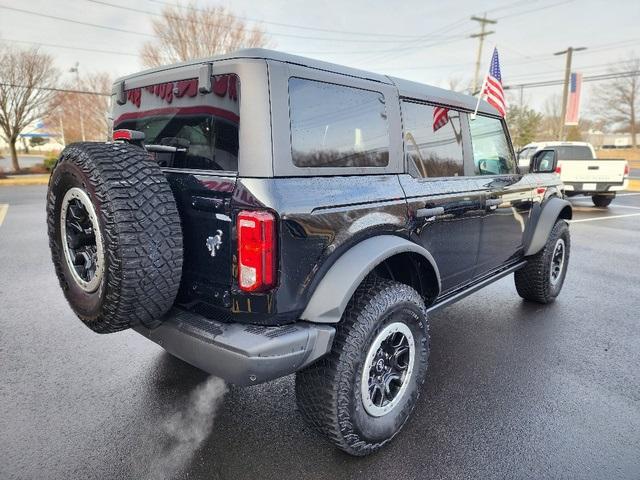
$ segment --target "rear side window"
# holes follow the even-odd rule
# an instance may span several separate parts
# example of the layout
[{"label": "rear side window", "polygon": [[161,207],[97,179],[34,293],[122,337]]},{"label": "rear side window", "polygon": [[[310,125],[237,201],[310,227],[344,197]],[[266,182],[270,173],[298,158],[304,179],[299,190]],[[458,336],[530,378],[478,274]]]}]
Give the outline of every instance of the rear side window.
[{"label": "rear side window", "polygon": [[292,157],[294,165],[298,167],[386,167],[389,161],[389,141],[388,124],[384,96],[378,92],[292,77],[289,81],[289,91]]},{"label": "rear side window", "polygon": [[470,118],[469,122],[472,142],[475,171],[476,175],[493,175],[510,174],[515,172],[515,167],[511,149],[501,120],[496,118],[486,117],[478,115],[474,119]]},{"label": "rear side window", "polygon": [[412,165],[410,165],[410,171],[415,172],[422,177],[439,177],[460,176],[464,175],[464,167],[460,112],[442,107],[407,102],[403,102],[403,121],[406,152]]},{"label": "rear side window", "polygon": [[197,80],[187,80],[138,89],[137,105],[126,104],[127,110],[114,120],[114,129],[129,129],[141,131],[145,134],[145,144],[176,147],[176,153],[171,155],[165,154],[156,156],[163,167],[206,170],[237,171],[238,167],[239,133],[239,101],[240,85],[238,77],[232,74],[214,76],[212,80],[213,91],[204,95],[197,92]]}]

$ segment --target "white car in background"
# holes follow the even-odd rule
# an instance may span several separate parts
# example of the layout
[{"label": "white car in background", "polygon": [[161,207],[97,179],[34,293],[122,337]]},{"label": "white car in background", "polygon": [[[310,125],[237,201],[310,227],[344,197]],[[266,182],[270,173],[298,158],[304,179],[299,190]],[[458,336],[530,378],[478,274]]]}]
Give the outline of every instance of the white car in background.
[{"label": "white car in background", "polygon": [[626,160],[597,158],[594,148],[590,143],[582,142],[556,142],[540,142],[527,144],[518,154],[518,164],[521,171],[528,171],[531,158],[535,152],[543,149],[555,151],[557,160],[556,173],[560,175],[567,196],[583,195],[591,196],[595,207],[607,207],[615,197],[617,191],[628,189],[629,166]]}]

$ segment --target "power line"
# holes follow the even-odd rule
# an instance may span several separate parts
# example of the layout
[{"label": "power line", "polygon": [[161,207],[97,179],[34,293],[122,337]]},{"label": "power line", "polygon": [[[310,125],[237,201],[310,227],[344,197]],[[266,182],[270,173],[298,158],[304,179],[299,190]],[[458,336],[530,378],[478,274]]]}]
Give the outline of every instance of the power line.
[{"label": "power line", "polygon": [[34,89],[38,90],[59,92],[63,93],[82,94],[86,95],[107,96],[111,96],[110,93],[91,91],[86,90],[68,89],[52,87],[47,87],[31,86],[9,83],[0,83],[0,86],[6,87],[28,89]]},{"label": "power line", "polygon": [[[451,24],[446,25],[425,36],[432,35],[439,32],[458,28],[467,21],[467,16]],[[524,3],[522,0],[517,0],[519,1],[512,2],[495,7],[487,12],[492,12],[505,9],[514,8],[518,5]],[[570,1],[576,1],[574,0],[566,0],[563,2],[545,5],[539,8],[539,10],[551,8]],[[368,57],[362,61],[373,60],[383,61],[389,57],[389,54],[378,57]],[[522,12],[515,12],[509,15],[509,17],[521,15],[531,12],[530,10]],[[415,44],[419,43],[420,39],[411,42]],[[498,17],[498,19],[507,17],[506,16]],[[469,30],[464,33],[471,33]],[[405,53],[399,55],[407,55]]]},{"label": "power line", "polygon": [[99,53],[116,55],[121,56],[139,57],[139,55],[135,53],[130,53],[122,51],[105,50],[86,47],[71,46],[67,45],[54,44],[39,42],[35,42],[19,40],[9,39],[0,38],[0,42],[19,43],[24,44],[28,44],[36,46],[42,46],[46,47],[55,48],[66,49],[76,51],[84,51],[94,53]]},{"label": "power line", "polygon": [[[53,15],[46,14],[18,8],[0,5],[0,9],[8,10],[40,17],[102,29],[152,38],[155,38],[155,35],[137,31],[86,22]],[[365,43],[388,43],[393,41],[387,40],[359,40],[351,39],[314,37],[299,35],[268,32],[269,35],[279,36],[283,36],[300,39],[305,39],[313,41],[331,41],[342,42]],[[150,15],[162,15],[156,13],[119,5],[109,4],[106,2],[99,2],[102,4],[122,9]]]},{"label": "power line", "polygon": [[[381,37],[404,38],[411,39],[420,37],[420,35],[415,35],[383,33],[373,33],[351,31],[330,29],[315,27],[304,25],[286,23],[263,20],[232,14],[227,14],[227,16],[232,16],[247,21],[257,23],[261,23],[278,26],[323,32],[332,33],[339,33],[347,35],[370,36]],[[148,0],[148,1],[162,5],[169,6],[177,6],[173,3],[159,0]],[[196,11],[203,11],[204,9],[185,4],[183,7],[184,8]],[[96,3],[107,3],[97,0],[87,0]]]},{"label": "power line", "polygon": [[[110,93],[85,90],[69,89],[62,88],[29,86],[9,83],[0,83],[0,86],[16,88],[22,88],[26,89],[30,88],[39,90],[52,91],[66,93],[91,95],[102,96],[111,96]],[[623,72],[587,76],[583,77],[583,82],[591,82],[631,77],[636,76],[640,76],[640,70],[632,70]],[[551,86],[559,85],[563,83],[563,79],[555,80],[508,85],[504,86],[505,90]]]},{"label": "power line", "polygon": [[[311,40],[314,41],[331,41],[357,43],[388,43],[401,40],[363,39],[355,39],[331,37],[321,37],[269,31],[267,34],[272,36]],[[128,11],[161,18],[168,17],[166,18],[180,19],[175,15],[164,14],[112,3],[100,0],[85,0],[89,2],[122,10]],[[195,22],[204,25],[214,25],[210,22],[197,21]],[[226,27],[226,30],[242,30],[242,28],[236,28]],[[229,13],[227,17],[238,18],[245,18],[243,17],[238,17]],[[408,39],[415,38],[417,36],[409,36]],[[202,9],[194,9],[198,11],[206,11]],[[369,36],[379,36],[374,34],[369,34]],[[402,41],[408,41],[407,39]]]},{"label": "power line", "polygon": [[[623,78],[627,78],[636,76],[640,76],[640,70],[634,70],[630,71],[602,74],[583,77],[583,82],[590,82]],[[506,90],[525,88],[531,88],[551,86],[560,85],[564,83],[564,79],[557,80],[552,80],[517,84],[507,85],[503,87]]]},{"label": "power line", "polygon": [[70,23],[77,24],[119,32],[154,38],[154,35],[141,32],[114,27],[75,20],[70,19],[65,17],[61,17],[13,7],[9,7],[4,5],[0,5],[0,9],[8,10],[27,14],[42,17],[56,20]]},{"label": "power line", "polygon": [[533,13],[550,8],[553,8],[565,4],[574,2],[576,0],[567,0],[559,2],[542,6],[537,8],[505,15],[497,18],[498,20],[506,18],[510,18],[514,16],[517,16],[529,13]]},{"label": "power line", "polygon": [[[610,62],[598,64],[586,65],[581,66],[573,68],[572,70],[579,72],[586,70],[598,69],[604,67],[613,67],[616,65],[623,64],[628,62],[628,60],[619,60],[621,61]],[[552,73],[556,74],[558,69],[553,69],[555,70],[550,70],[533,73],[522,74],[518,75],[510,75],[509,78],[510,80],[519,79],[523,79],[528,80],[533,77],[543,77]]]}]

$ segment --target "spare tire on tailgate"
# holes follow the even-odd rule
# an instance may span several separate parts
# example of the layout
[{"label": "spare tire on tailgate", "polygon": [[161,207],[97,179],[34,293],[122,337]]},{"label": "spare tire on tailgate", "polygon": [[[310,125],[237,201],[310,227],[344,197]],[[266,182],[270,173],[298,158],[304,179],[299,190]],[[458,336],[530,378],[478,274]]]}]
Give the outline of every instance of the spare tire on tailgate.
[{"label": "spare tire on tailgate", "polygon": [[110,333],[140,324],[153,328],[174,303],[180,283],[183,258],[182,234],[179,215],[171,189],[159,166],[143,148],[123,143],[76,143],[65,148],[55,166],[50,179],[47,200],[47,216],[49,240],[55,270],[67,300],[78,317],[91,329],[100,333]]}]

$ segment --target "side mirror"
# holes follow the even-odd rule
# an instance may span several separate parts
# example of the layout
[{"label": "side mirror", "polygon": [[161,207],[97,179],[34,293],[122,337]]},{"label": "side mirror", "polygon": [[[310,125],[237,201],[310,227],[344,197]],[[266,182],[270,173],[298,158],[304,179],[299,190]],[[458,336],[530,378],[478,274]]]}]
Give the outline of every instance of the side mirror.
[{"label": "side mirror", "polygon": [[555,150],[540,150],[534,154],[531,158],[530,165],[530,173],[551,173],[555,172],[557,163],[557,156]]}]

